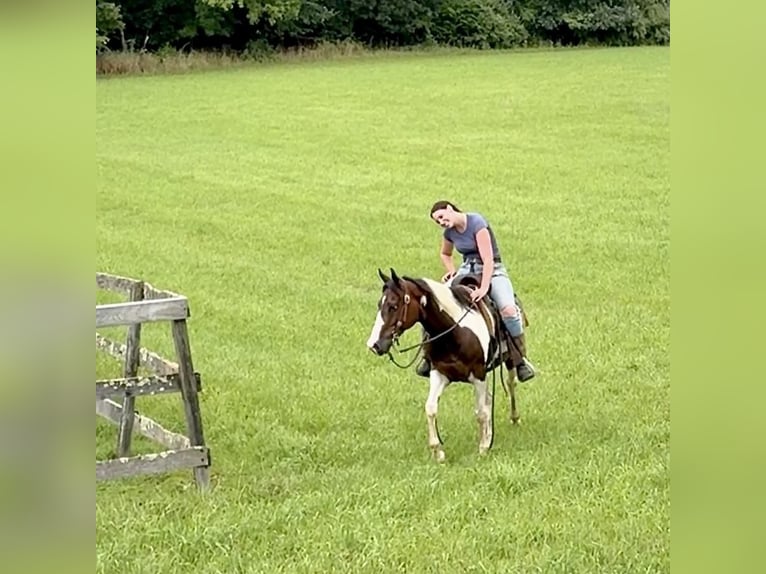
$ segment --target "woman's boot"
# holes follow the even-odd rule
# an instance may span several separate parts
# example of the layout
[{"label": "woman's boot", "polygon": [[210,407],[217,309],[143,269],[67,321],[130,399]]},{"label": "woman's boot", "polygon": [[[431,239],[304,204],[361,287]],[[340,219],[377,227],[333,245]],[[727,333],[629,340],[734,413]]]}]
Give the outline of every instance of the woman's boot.
[{"label": "woman's boot", "polygon": [[515,366],[517,377],[520,382],[525,382],[531,379],[535,376],[535,372],[534,367],[530,361],[526,358],[526,352],[525,337],[523,333],[520,336],[511,337],[513,345],[516,347],[522,360]]}]

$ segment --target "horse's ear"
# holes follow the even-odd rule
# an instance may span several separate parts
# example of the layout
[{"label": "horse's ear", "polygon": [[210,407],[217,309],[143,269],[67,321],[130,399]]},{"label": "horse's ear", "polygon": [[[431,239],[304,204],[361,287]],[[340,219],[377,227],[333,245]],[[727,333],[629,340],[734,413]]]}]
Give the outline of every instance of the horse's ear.
[{"label": "horse's ear", "polygon": [[378,272],[379,276],[384,283],[388,282],[389,281],[389,277],[388,277],[382,272],[380,268],[378,268]]},{"label": "horse's ear", "polygon": [[399,285],[401,281],[400,277],[398,276],[393,268],[390,268],[391,273],[391,277],[395,284]]}]

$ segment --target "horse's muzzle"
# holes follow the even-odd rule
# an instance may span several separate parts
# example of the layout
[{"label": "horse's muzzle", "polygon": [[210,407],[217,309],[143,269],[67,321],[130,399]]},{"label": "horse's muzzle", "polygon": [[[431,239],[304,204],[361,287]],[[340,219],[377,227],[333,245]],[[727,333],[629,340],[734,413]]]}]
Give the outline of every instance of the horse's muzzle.
[{"label": "horse's muzzle", "polygon": [[380,339],[371,345],[369,348],[379,356],[386,354],[390,350],[392,343],[392,339]]}]

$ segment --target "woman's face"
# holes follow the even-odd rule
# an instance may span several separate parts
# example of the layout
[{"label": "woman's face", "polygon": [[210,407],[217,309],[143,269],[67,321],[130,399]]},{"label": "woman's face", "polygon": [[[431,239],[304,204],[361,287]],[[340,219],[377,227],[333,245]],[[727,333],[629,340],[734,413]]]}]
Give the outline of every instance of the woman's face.
[{"label": "woman's face", "polygon": [[458,212],[454,211],[449,205],[448,207],[434,211],[431,216],[434,221],[443,228],[453,228],[457,222]]}]

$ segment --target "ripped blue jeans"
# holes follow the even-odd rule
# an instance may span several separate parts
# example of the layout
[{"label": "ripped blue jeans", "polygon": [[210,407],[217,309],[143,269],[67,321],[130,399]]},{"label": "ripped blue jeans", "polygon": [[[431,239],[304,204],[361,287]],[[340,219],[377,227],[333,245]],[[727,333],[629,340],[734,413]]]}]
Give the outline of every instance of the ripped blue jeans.
[{"label": "ripped blue jeans", "polygon": [[[512,306],[516,307],[514,289],[510,278],[508,272],[503,263],[499,262],[495,262],[491,282],[491,289],[489,295],[499,310],[508,306]],[[469,260],[462,263],[456,272],[456,276],[468,274],[476,274],[481,278],[483,271],[483,263],[479,260]]]}]

